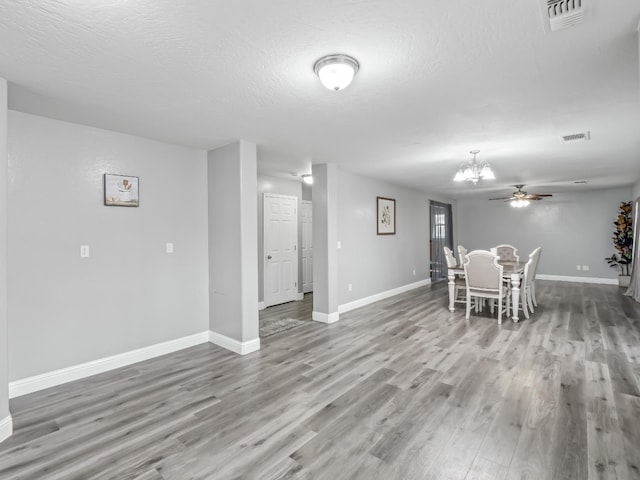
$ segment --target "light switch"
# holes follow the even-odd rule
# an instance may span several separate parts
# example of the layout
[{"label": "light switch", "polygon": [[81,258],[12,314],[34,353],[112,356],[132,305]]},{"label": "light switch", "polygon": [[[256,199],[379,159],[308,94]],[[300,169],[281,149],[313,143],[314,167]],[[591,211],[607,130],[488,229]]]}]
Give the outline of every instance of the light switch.
[{"label": "light switch", "polygon": [[339,240],[337,243],[337,248],[340,249],[341,249],[341,243]]},{"label": "light switch", "polygon": [[170,254],[173,253],[173,243],[170,243],[170,242],[166,244],[166,253]]},{"label": "light switch", "polygon": [[90,257],[90,249],[89,245],[81,245],[80,248],[80,257],[82,258],[86,258]]}]

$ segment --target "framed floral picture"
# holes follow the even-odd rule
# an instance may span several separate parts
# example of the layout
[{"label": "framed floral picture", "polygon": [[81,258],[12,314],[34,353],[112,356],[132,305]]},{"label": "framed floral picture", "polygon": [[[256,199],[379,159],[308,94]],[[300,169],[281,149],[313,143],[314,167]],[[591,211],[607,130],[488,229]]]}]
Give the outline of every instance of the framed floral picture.
[{"label": "framed floral picture", "polygon": [[139,177],[109,174],[104,174],[104,205],[109,206],[114,206],[139,207]]},{"label": "framed floral picture", "polygon": [[381,197],[377,197],[377,235],[392,235],[396,234],[396,212],[395,199]]}]

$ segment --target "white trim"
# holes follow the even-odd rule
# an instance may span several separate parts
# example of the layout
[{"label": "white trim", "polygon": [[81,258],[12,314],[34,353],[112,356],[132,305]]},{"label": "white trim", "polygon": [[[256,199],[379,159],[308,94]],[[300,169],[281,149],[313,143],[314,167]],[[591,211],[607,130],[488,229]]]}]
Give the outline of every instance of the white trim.
[{"label": "white trim", "polygon": [[12,435],[13,431],[13,426],[12,419],[11,415],[9,415],[0,421],[0,443]]},{"label": "white trim", "polygon": [[312,320],[328,324],[337,322],[339,319],[339,312],[335,312],[328,314],[316,311],[312,311]]},{"label": "white trim", "polygon": [[264,301],[260,301],[259,303],[258,301],[258,310],[264,310],[266,308],[265,303]]},{"label": "white trim", "polygon": [[597,284],[618,285],[618,279],[607,278],[587,277],[569,276],[553,275],[541,274],[537,274],[535,279],[542,280],[547,280],[569,282],[588,283],[593,284]]},{"label": "white trim", "polygon": [[9,398],[13,398],[34,392],[122,367],[204,343],[209,342],[209,335],[207,331],[122,353],[73,366],[60,369],[14,381],[9,383]]},{"label": "white trim", "polygon": [[424,286],[432,284],[430,279],[426,279],[409,284],[366,297],[344,304],[338,306],[338,312],[343,313],[387,298],[393,296]]},{"label": "white trim", "polygon": [[245,355],[260,350],[260,339],[258,338],[243,342],[234,339],[213,331],[209,331],[209,342],[241,355]]},{"label": "white trim", "polygon": [[297,297],[297,301],[301,301],[304,300],[304,293],[302,292],[298,292]]}]

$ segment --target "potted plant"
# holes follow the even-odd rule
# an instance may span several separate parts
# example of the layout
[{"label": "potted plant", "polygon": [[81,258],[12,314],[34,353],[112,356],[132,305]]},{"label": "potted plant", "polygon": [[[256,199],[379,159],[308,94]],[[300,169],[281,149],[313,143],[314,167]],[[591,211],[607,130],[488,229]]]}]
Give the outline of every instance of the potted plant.
[{"label": "potted plant", "polygon": [[605,258],[611,267],[620,268],[620,273],[619,286],[628,287],[630,277],[629,266],[632,261],[633,235],[632,220],[631,214],[632,210],[632,202],[621,202],[617,220],[613,222],[616,227],[612,238],[616,252],[610,257]]}]

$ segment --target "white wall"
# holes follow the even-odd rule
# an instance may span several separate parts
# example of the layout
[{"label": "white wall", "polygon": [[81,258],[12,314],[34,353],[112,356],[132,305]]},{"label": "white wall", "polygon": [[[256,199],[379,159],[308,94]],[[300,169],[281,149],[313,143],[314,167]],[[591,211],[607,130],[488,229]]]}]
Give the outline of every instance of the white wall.
[{"label": "white wall", "polygon": [[207,170],[208,180],[209,230],[208,236],[209,260],[209,326],[211,331],[223,337],[217,343],[230,341],[238,353],[244,349],[243,342],[252,342],[253,348],[259,348],[258,327],[257,213],[255,206],[255,193],[257,189],[257,156],[255,144],[241,140],[207,152],[208,160]]},{"label": "white wall", "polygon": [[639,181],[635,183],[632,188],[632,199],[635,200],[639,198],[640,196],[640,181]]},{"label": "white wall", "polygon": [[305,201],[312,201],[312,186],[304,183],[301,183],[302,191],[302,200]]},{"label": "white wall", "polygon": [[[207,205],[206,152],[162,143],[127,135],[10,111],[8,135],[9,169],[9,303],[9,380],[16,380],[208,330]],[[103,207],[103,173],[134,175],[140,177],[140,207]],[[79,258],[80,244],[90,244],[91,258]],[[165,254],[166,242],[174,242],[174,254]]]},{"label": "white wall", "polygon": [[0,442],[12,432],[8,426],[2,426],[2,422],[9,416],[8,389],[8,383],[9,373],[7,349],[8,343],[8,319],[7,300],[8,286],[7,263],[7,217],[8,213],[7,202],[7,188],[8,184],[7,171],[7,145],[8,99],[7,82],[4,78],[0,78],[0,351],[3,355],[0,355]]},{"label": "white wall", "polygon": [[[338,252],[338,303],[341,305],[429,278],[429,203],[431,199],[449,203],[454,202],[443,198],[435,198],[426,194],[389,183],[353,174],[340,168],[338,178],[338,239],[341,243],[341,248]],[[376,196],[396,199],[396,235],[377,235]],[[352,284],[352,291],[348,292],[348,284]]]},{"label": "white wall", "polygon": [[[619,188],[575,193],[559,193],[550,198],[536,202],[523,209],[512,208],[507,202],[492,201],[466,200],[459,202],[457,225],[460,237],[455,241],[470,249],[487,249],[501,243],[512,244],[518,248],[521,259],[526,257],[536,246],[542,246],[538,274],[617,279],[618,271],[608,266],[604,259],[615,251],[611,239],[620,202],[631,200],[631,188]],[[577,271],[576,265],[589,265],[589,271]]]},{"label": "white wall", "polygon": [[264,268],[265,264],[263,219],[264,215],[263,206],[263,194],[268,193],[293,196],[297,198],[298,224],[298,292],[302,294],[302,223],[301,206],[303,191],[301,180],[290,180],[263,175],[259,175],[257,181],[258,185],[257,194],[258,236],[258,261],[259,301],[264,301]]}]

